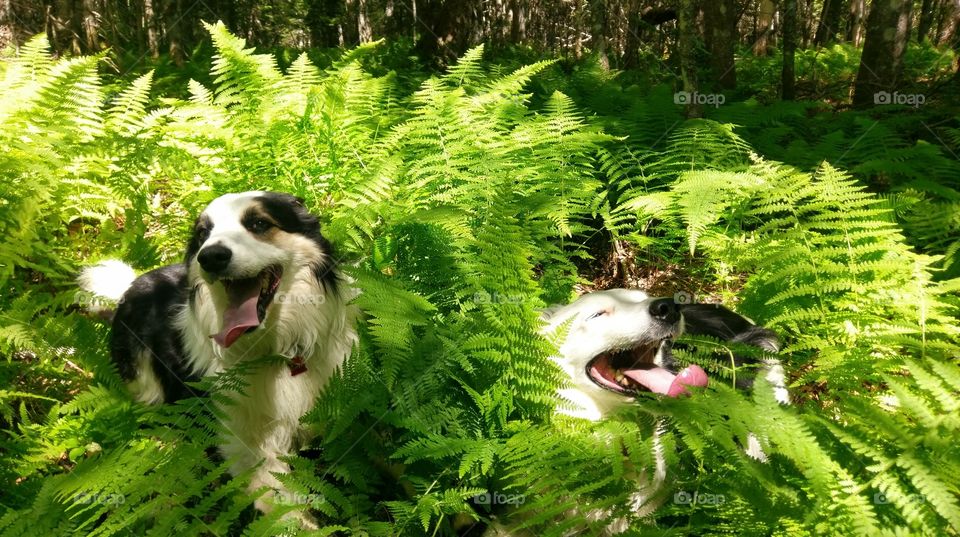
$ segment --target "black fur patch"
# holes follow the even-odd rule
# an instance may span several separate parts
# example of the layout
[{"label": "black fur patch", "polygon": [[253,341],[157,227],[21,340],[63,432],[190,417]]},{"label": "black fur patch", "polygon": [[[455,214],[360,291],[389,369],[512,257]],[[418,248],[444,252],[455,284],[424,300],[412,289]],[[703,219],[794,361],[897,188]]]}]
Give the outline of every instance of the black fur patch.
[{"label": "black fur patch", "polygon": [[213,227],[213,223],[207,215],[201,214],[196,220],[193,229],[191,239],[189,240],[185,256],[184,263],[189,266],[189,264],[198,253],[202,245],[208,237]]},{"label": "black fur patch", "polygon": [[[684,319],[684,332],[693,335],[705,335],[724,341],[749,345],[774,353],[779,351],[780,343],[776,333],[763,327],[757,326],[744,317],[719,304],[692,304],[681,306],[681,313]],[[748,357],[735,353],[733,359],[737,367],[747,364],[755,364],[759,362],[753,357]],[[746,389],[753,385],[753,375],[737,375],[737,386]],[[682,348],[683,344],[677,343],[677,348]]]},{"label": "black fur patch", "polygon": [[313,263],[313,271],[318,281],[327,292],[335,293],[338,286],[338,279],[334,269],[336,268],[335,257],[332,246],[326,238],[321,234],[319,220],[307,210],[302,199],[288,194],[268,192],[256,198],[266,212],[279,226],[285,232],[298,234],[308,238],[317,244],[320,250],[324,255],[322,259]]},{"label": "black fur patch", "polygon": [[176,264],[156,269],[140,276],[125,293],[117,308],[113,323],[111,338],[111,354],[123,379],[130,381],[137,377],[136,362],[137,356],[144,352],[151,353],[151,358],[148,363],[162,385],[166,402],[196,395],[184,382],[200,380],[197,376],[191,374],[188,367],[181,334],[172,325],[172,321],[187,299],[187,270],[184,264]]}]

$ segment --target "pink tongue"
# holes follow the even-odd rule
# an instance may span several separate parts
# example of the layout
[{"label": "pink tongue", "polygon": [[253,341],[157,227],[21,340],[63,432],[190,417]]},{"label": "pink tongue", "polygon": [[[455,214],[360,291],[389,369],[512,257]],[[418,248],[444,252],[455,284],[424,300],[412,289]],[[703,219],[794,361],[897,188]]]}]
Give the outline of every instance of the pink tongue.
[{"label": "pink tongue", "polygon": [[210,336],[220,345],[225,348],[229,348],[237,339],[251,328],[257,327],[260,323],[257,311],[257,307],[260,291],[260,278],[252,278],[248,280],[234,281],[226,288],[228,297],[228,305],[223,315],[223,323],[221,332]]},{"label": "pink tongue", "polygon": [[646,369],[624,370],[623,374],[655,393],[665,394],[673,398],[687,391],[685,386],[706,387],[708,383],[708,378],[705,372],[698,365],[690,365],[676,375],[661,367]]}]

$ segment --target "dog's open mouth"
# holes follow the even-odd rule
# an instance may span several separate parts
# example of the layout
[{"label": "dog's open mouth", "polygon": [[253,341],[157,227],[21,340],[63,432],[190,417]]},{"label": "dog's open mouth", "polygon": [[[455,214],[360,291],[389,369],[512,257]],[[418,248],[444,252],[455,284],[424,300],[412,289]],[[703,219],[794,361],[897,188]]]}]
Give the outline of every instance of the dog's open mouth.
[{"label": "dog's open mouth", "polygon": [[280,283],[283,269],[279,266],[272,266],[266,268],[256,276],[250,278],[236,279],[220,279],[227,295],[228,304],[223,314],[223,324],[220,332],[211,336],[218,344],[225,348],[229,347],[242,335],[257,328],[264,320],[268,308],[272,302]]},{"label": "dog's open mouth", "polygon": [[625,395],[632,395],[637,392],[646,391],[675,397],[688,391],[686,386],[705,387],[709,380],[703,369],[696,365],[691,365],[676,374],[663,367],[658,366],[653,362],[662,345],[670,345],[670,338],[662,340],[624,350],[601,353],[591,360],[586,367],[586,373],[591,380],[602,388]]}]

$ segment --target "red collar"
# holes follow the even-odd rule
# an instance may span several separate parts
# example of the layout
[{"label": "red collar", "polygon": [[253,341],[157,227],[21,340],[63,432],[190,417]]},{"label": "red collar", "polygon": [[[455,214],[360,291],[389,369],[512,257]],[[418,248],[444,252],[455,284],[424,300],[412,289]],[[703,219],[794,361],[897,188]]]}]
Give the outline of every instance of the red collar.
[{"label": "red collar", "polygon": [[296,355],[288,364],[288,368],[289,366],[291,376],[296,376],[303,373],[307,371],[305,360],[301,355]]}]

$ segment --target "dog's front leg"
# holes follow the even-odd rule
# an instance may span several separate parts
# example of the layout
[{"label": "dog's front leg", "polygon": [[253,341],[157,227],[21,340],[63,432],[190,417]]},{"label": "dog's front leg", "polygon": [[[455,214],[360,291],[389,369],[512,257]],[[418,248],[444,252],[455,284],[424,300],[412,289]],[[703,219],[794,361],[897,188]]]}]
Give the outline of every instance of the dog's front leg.
[{"label": "dog's front leg", "polygon": [[265,488],[267,489],[254,502],[255,508],[264,513],[270,513],[278,505],[300,505],[303,507],[284,514],[285,519],[297,519],[304,529],[317,529],[318,525],[313,516],[308,512],[309,504],[290,491],[275,475],[290,472],[289,465],[279,458],[290,454],[296,431],[294,426],[273,423],[268,426],[252,427],[248,424],[240,424],[233,420],[228,420],[228,429],[242,434],[230,434],[221,447],[221,452],[225,459],[232,461],[231,474],[236,475],[255,467],[248,488],[248,493],[255,494]]}]

